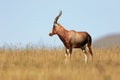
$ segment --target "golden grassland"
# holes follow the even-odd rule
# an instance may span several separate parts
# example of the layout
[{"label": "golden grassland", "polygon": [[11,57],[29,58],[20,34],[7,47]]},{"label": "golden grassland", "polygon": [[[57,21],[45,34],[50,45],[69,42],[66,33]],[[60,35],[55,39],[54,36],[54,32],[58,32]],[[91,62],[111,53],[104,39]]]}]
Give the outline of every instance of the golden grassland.
[{"label": "golden grassland", "polygon": [[64,53],[65,53],[64,49],[60,48],[55,49],[39,48],[27,48],[23,49],[5,48],[1,48],[0,51],[0,80],[120,80],[120,47],[117,47],[113,46],[115,47],[103,48],[93,48],[94,55],[94,59],[92,64],[90,60],[89,60],[87,64],[84,63],[84,56],[81,51],[82,50],[74,50],[72,56],[72,61],[69,63],[65,64],[64,60],[65,58]]}]

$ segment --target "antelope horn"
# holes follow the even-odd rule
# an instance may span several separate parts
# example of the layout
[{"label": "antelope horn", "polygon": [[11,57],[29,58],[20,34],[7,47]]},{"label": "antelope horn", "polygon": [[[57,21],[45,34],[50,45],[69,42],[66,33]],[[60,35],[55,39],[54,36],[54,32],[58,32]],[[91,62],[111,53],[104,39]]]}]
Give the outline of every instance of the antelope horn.
[{"label": "antelope horn", "polygon": [[62,14],[62,11],[60,11],[59,15],[55,18],[54,23],[54,24],[57,23],[57,22],[59,18]]}]

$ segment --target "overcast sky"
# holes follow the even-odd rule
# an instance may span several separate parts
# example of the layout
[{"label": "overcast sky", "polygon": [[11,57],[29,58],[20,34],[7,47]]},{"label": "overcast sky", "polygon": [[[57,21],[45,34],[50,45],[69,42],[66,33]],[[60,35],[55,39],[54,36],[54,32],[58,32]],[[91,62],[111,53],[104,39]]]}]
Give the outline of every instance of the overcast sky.
[{"label": "overcast sky", "polygon": [[120,33],[120,0],[0,0],[0,46],[3,46],[5,43],[10,44],[15,44],[20,43],[24,45],[25,45],[29,43],[40,45],[53,46],[59,46],[63,45],[57,36],[49,37],[48,34],[49,32],[52,28],[54,18],[58,15],[59,11],[62,10],[62,15],[58,21],[61,24],[67,29],[69,30],[73,29],[77,31],[87,31],[92,36],[93,40],[106,35],[116,33]]}]

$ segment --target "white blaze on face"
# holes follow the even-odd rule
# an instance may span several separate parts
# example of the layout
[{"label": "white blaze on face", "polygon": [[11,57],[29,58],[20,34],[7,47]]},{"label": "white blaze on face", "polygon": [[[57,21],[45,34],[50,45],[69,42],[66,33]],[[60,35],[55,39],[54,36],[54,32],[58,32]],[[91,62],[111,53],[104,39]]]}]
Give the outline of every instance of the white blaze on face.
[{"label": "white blaze on face", "polygon": [[52,34],[53,30],[53,29],[48,33]]}]

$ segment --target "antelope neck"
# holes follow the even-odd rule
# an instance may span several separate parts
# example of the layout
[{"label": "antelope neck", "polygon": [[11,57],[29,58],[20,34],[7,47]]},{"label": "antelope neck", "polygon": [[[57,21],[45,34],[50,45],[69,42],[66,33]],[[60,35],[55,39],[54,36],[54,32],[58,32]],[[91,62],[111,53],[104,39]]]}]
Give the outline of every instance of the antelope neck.
[{"label": "antelope neck", "polygon": [[67,37],[68,33],[67,35],[68,32],[69,31],[62,27],[58,30],[57,34],[61,40],[62,40],[65,45]]}]

